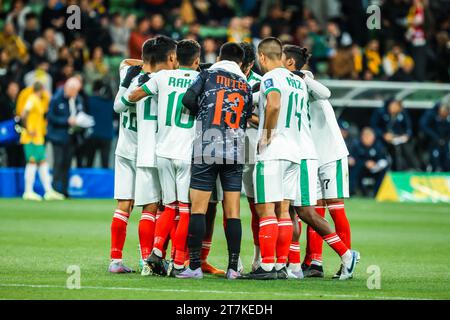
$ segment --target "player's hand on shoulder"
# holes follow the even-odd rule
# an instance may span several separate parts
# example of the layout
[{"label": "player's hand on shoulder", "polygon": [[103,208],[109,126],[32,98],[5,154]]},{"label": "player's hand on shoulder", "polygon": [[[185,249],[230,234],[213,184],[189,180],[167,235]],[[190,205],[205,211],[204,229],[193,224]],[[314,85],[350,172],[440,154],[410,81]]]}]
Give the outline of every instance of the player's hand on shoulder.
[{"label": "player's hand on shoulder", "polygon": [[138,65],[136,66],[130,66],[127,71],[126,75],[121,84],[122,87],[129,88],[130,85],[133,79],[141,72],[142,68],[142,66]]}]

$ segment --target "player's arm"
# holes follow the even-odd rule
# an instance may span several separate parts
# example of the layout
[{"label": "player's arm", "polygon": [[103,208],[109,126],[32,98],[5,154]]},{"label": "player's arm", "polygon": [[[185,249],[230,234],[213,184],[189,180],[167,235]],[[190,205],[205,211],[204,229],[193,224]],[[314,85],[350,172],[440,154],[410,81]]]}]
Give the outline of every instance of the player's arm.
[{"label": "player's arm", "polygon": [[153,95],[157,95],[158,93],[158,85],[157,76],[156,76],[146,81],[143,85],[138,87],[132,91],[128,98],[129,102],[136,102],[147,96]]},{"label": "player's arm", "polygon": [[329,89],[325,86],[319,82],[315,80],[313,75],[310,71],[306,70],[301,70],[303,71],[295,71],[294,74],[298,75],[303,78],[307,86],[308,93],[315,99],[320,100],[326,100],[330,98],[331,97],[331,93]]},{"label": "player's arm", "polygon": [[138,59],[125,59],[121,62],[120,67],[121,70],[123,67],[132,66],[141,66],[143,65],[143,61]]},{"label": "player's arm", "polygon": [[260,150],[266,146],[270,144],[271,140],[273,137],[273,132],[276,127],[281,106],[281,95],[279,90],[275,89],[276,90],[271,90],[267,92],[266,97],[267,100],[266,104],[264,124],[263,128],[264,130],[263,134],[259,143]]},{"label": "player's arm", "polygon": [[27,129],[27,122],[29,114],[33,106],[33,101],[32,103],[31,99],[28,99],[27,103],[26,103],[23,112],[22,110],[21,118],[22,124],[25,129]]},{"label": "player's arm", "polygon": [[[260,94],[260,81],[252,86],[252,104],[255,109],[257,104],[258,106]],[[259,118],[257,114],[252,113],[250,117],[248,119],[248,123],[253,127],[258,127],[259,125]]]},{"label": "player's arm", "polygon": [[199,110],[198,103],[198,98],[202,92],[204,86],[205,76],[204,72],[201,72],[194,81],[192,85],[189,87],[184,95],[182,100],[182,104],[188,109],[193,116],[196,116]]},{"label": "player's arm", "polygon": [[[134,78],[141,72],[142,68],[141,66],[137,65],[135,66],[131,66],[128,68],[124,77],[120,84],[119,89],[116,95],[114,102],[114,110],[116,113],[120,113],[125,111],[128,109],[129,105],[125,104],[122,98],[129,87],[133,79]],[[123,68],[121,65],[121,71],[122,71],[125,66]]]}]

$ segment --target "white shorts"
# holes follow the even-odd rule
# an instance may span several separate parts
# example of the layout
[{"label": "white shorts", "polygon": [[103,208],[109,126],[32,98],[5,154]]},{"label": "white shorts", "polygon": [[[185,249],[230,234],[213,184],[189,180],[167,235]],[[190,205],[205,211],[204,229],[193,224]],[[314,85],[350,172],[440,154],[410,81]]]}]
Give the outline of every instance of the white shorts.
[{"label": "white shorts", "polygon": [[254,164],[245,164],[243,170],[242,178],[243,182],[243,187],[245,195],[250,198],[255,198],[254,193],[253,174],[255,166]]},{"label": "white shorts", "polygon": [[345,158],[325,164],[319,167],[318,173],[317,190],[317,199],[340,199],[349,197],[349,177],[348,160],[346,156]]},{"label": "white shorts", "polygon": [[318,177],[318,160],[303,159],[299,165],[298,187],[299,187],[296,199],[292,204],[294,206],[315,206],[317,203],[317,196],[316,189]]},{"label": "white shorts", "polygon": [[137,167],[136,173],[135,196],[135,206],[143,206],[148,204],[155,203],[159,202],[161,198],[161,189],[158,174],[157,168],[151,167]]},{"label": "white shorts", "polygon": [[162,194],[163,205],[178,201],[185,203],[189,203],[189,189],[191,174],[191,163],[189,162],[161,157],[157,157],[157,165]]},{"label": "white shorts", "polygon": [[114,199],[121,200],[134,200],[135,196],[136,162],[132,160],[116,155],[115,158],[114,181]]},{"label": "white shorts", "polygon": [[299,167],[300,165],[287,160],[267,160],[263,161],[257,161],[253,175],[255,199],[255,203],[264,203],[279,202],[285,200],[295,200],[299,189],[298,185]]}]

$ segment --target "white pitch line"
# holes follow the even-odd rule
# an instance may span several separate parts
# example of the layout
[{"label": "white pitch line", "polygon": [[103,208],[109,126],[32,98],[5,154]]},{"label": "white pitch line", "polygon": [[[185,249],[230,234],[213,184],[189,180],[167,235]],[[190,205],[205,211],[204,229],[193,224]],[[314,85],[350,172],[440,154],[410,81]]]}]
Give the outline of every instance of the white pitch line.
[{"label": "white pitch line", "polygon": [[[81,286],[81,289],[106,290],[138,291],[153,292],[163,292],[186,293],[198,293],[221,294],[229,294],[256,295],[267,294],[267,292],[256,292],[234,291],[206,290],[171,289],[159,289],[132,287],[114,287],[92,286]],[[366,296],[342,294],[316,294],[300,292],[296,293],[288,293],[272,292],[269,294],[276,296],[295,297],[299,296],[314,297],[321,296],[319,297],[342,298],[368,299],[391,300],[431,300],[433,299],[420,298],[385,296]],[[42,285],[20,284],[0,284],[0,287],[16,287],[39,288],[44,288],[67,289],[65,286],[51,285]]]}]

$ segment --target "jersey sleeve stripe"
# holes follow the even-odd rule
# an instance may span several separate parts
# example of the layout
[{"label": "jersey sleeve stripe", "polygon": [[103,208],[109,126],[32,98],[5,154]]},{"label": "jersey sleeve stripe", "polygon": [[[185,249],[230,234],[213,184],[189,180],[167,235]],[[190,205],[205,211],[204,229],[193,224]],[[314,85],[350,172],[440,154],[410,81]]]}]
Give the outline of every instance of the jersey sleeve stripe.
[{"label": "jersey sleeve stripe", "polygon": [[269,92],[274,91],[276,91],[281,94],[281,91],[277,88],[270,88],[268,89],[264,92],[265,97],[266,96],[267,96]]},{"label": "jersey sleeve stripe", "polygon": [[147,95],[153,95],[153,94],[147,86],[146,84],[143,84],[141,87]]},{"label": "jersey sleeve stripe", "polygon": [[129,107],[131,107],[135,106],[135,103],[128,101],[123,95],[121,98],[121,102],[125,105]]}]

